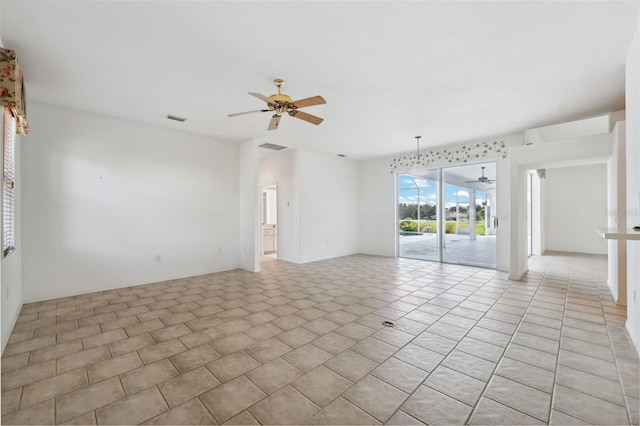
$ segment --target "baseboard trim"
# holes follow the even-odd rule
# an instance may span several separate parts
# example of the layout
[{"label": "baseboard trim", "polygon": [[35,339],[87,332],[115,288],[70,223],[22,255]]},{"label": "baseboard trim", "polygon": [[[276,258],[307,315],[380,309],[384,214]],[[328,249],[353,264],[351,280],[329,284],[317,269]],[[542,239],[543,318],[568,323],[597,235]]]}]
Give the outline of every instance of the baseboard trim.
[{"label": "baseboard trim", "polygon": [[[611,279],[607,279],[607,286],[612,297],[614,301],[617,305],[620,305],[619,296],[617,289],[617,281],[616,284],[612,283]],[[626,307],[626,302],[625,305]]]},{"label": "baseboard trim", "polygon": [[640,341],[638,336],[634,335],[630,327],[628,320],[626,321],[625,322],[625,328],[635,348],[638,355],[640,356]]},{"label": "baseboard trim", "polygon": [[7,335],[3,334],[2,336],[1,349],[1,353],[4,354],[4,351],[8,343],[8,341],[20,315],[22,308],[24,304],[24,300],[20,300],[19,306],[14,313],[11,323],[11,326]]},{"label": "baseboard trim", "polygon": [[90,289],[75,290],[33,297],[23,297],[22,302],[24,304],[34,303],[85,295],[90,294],[111,291],[140,286],[186,278],[198,277],[198,276],[230,271],[238,269],[243,269],[238,265],[231,267],[218,269],[202,272],[195,272],[190,275],[186,275],[170,276],[142,282],[117,285],[106,287],[102,287]]},{"label": "baseboard trim", "polygon": [[528,271],[528,267],[527,269],[518,275],[512,275],[512,274],[510,271],[508,278],[510,280],[515,281],[519,281]]}]

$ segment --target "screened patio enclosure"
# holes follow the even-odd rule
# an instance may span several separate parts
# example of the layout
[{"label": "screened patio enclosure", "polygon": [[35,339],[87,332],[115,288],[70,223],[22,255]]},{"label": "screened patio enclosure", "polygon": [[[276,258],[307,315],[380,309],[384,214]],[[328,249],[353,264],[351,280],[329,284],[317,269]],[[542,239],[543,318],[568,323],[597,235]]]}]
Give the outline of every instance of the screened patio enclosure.
[{"label": "screened patio enclosure", "polygon": [[398,253],[400,257],[496,268],[496,242],[497,222],[495,213],[497,201],[496,196],[495,163],[485,163],[471,166],[458,166],[431,170],[419,173],[397,174],[398,184],[397,217],[398,221]]}]

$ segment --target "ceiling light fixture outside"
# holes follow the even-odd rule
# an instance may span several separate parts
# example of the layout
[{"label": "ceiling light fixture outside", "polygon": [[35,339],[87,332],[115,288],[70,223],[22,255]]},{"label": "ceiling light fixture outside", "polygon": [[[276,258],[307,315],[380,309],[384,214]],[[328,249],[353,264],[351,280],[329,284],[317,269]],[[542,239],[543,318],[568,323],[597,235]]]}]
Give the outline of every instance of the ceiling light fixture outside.
[{"label": "ceiling light fixture outside", "polygon": [[422,172],[426,171],[426,167],[422,161],[420,154],[420,140],[421,136],[415,136],[417,146],[417,150],[415,160],[410,170],[411,173],[415,173]]}]

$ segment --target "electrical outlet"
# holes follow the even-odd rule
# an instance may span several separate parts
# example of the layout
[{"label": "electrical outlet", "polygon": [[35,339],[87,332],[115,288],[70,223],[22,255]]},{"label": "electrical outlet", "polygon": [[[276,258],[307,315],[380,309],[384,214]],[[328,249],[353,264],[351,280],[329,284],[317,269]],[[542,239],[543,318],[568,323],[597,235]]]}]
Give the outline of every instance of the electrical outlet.
[{"label": "electrical outlet", "polygon": [[161,262],[162,260],[162,259],[161,255],[156,255],[155,258],[156,262]]}]

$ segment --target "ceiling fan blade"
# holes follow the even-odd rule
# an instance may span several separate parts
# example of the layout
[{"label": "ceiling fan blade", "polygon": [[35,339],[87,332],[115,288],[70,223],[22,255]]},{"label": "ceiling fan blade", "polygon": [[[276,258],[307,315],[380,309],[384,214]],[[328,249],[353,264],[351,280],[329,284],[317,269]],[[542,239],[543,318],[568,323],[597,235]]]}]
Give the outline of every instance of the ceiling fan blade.
[{"label": "ceiling fan blade", "polygon": [[268,128],[268,130],[273,130],[277,129],[281,118],[281,116],[275,113],[270,121]]},{"label": "ceiling fan blade", "polygon": [[226,115],[229,117],[234,117],[242,115],[260,112],[265,112],[269,111],[268,109],[264,109],[262,110],[258,110],[248,111],[230,114]]},{"label": "ceiling fan blade", "polygon": [[276,106],[278,105],[267,97],[263,95],[258,93],[249,92],[247,93],[265,102],[270,105],[276,105]]},{"label": "ceiling fan blade", "polygon": [[290,116],[294,117],[313,124],[318,125],[323,121],[323,119],[319,117],[296,110],[293,110],[288,112]]},{"label": "ceiling fan blade", "polygon": [[326,101],[320,96],[316,96],[312,97],[299,100],[292,102],[292,103],[295,107],[300,108],[317,105],[322,104],[326,104]]},{"label": "ceiling fan blade", "polygon": [[478,180],[465,181],[464,183],[481,183],[486,184],[495,183],[495,180],[491,179],[483,180],[485,181],[481,180],[478,179]]}]

